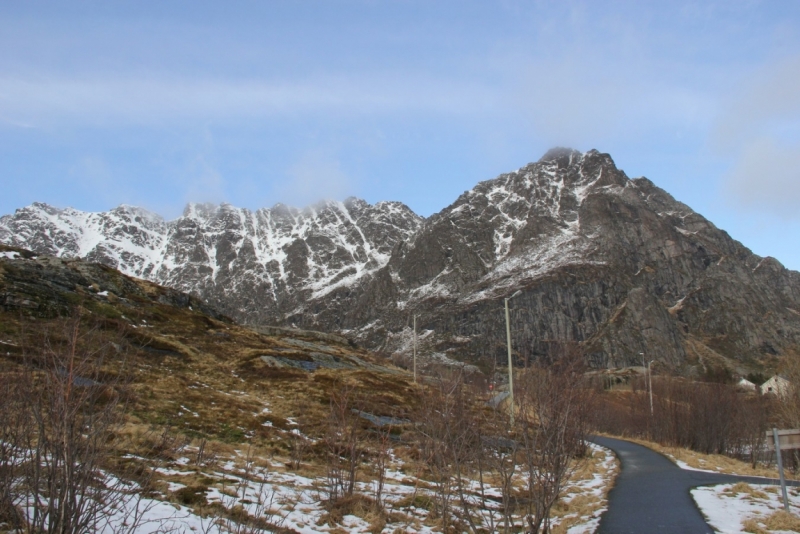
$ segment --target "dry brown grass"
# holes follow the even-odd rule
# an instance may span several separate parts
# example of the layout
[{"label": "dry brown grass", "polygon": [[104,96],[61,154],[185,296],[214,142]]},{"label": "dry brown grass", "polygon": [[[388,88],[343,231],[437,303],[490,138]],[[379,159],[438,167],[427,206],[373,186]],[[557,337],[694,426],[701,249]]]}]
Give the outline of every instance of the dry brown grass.
[{"label": "dry brown grass", "polygon": [[779,510],[764,518],[749,518],[742,522],[743,531],[754,534],[769,534],[776,531],[789,532],[800,532],[800,518],[783,510]]},{"label": "dry brown grass", "polygon": [[743,521],[742,524],[743,530],[748,533],[755,534],[770,534],[765,530],[763,529],[755,519],[750,518]]},{"label": "dry brown grass", "polygon": [[739,482],[724,491],[724,493],[732,496],[736,496],[740,494],[745,494],[752,499],[767,499],[768,495],[763,491],[759,490],[744,482]]},{"label": "dry brown grass", "polygon": [[362,494],[353,493],[352,495],[343,497],[327,504],[326,509],[327,513],[323,515],[317,523],[318,526],[326,525],[333,526],[341,524],[345,516],[349,515],[353,515],[362,519],[371,524],[374,522],[382,522],[385,526],[385,518],[383,512],[372,498]]},{"label": "dry brown grass", "polygon": [[573,526],[582,522],[588,517],[594,516],[606,504],[607,494],[614,484],[608,484],[603,489],[601,496],[582,489],[577,483],[583,480],[591,480],[595,474],[600,474],[613,480],[619,470],[619,465],[616,457],[610,469],[603,465],[605,454],[598,451],[592,451],[591,456],[579,464],[565,486],[564,494],[575,494],[568,503],[563,497],[553,506],[551,517],[559,520],[559,524],[553,527],[551,531],[554,534],[564,534]]},{"label": "dry brown grass", "polygon": [[800,532],[800,518],[783,510],[779,510],[766,518],[764,524],[767,530],[773,531],[778,530],[785,531]]},{"label": "dry brown grass", "polygon": [[[272,416],[284,420],[303,415],[311,428],[326,417],[330,392],[347,382],[356,384],[376,415],[391,415],[400,407],[413,409],[417,396],[408,375],[366,351],[349,345],[303,338],[304,334],[265,335],[244,327],[210,318],[194,310],[166,305],[156,300],[165,290],[147,282],[134,280],[152,300],[136,295],[121,295],[127,302],[99,303],[116,311],[115,317],[93,313],[90,305],[85,314],[87,324],[98,320],[110,337],[123,331],[127,372],[131,375],[132,402],[128,408],[144,424],[171,425],[194,437],[218,438],[229,443],[241,443],[249,431],[249,439],[266,440],[280,437],[279,429],[268,429],[257,414],[264,406],[269,405]],[[302,339],[302,343],[318,343],[335,356],[352,362],[363,361],[384,366],[391,372],[377,372],[370,369],[341,370],[319,369],[314,372],[283,370],[279,374],[262,373],[249,363],[261,361],[256,356],[272,353],[303,355],[310,351],[297,344]],[[13,313],[0,311],[0,322],[7,338],[17,346],[34,348],[53,319],[25,318]],[[109,362],[107,371],[112,374],[118,370],[118,361]]]},{"label": "dry brown grass", "polygon": [[[670,458],[674,461],[678,460],[684,462],[691,467],[720,473],[747,476],[755,476],[769,478],[777,478],[777,468],[771,469],[760,466],[753,469],[750,463],[721,455],[705,454],[682,448],[665,446],[641,439],[615,436],[610,436],[630,441],[645,446]],[[798,478],[786,470],[786,478],[793,480]]]}]

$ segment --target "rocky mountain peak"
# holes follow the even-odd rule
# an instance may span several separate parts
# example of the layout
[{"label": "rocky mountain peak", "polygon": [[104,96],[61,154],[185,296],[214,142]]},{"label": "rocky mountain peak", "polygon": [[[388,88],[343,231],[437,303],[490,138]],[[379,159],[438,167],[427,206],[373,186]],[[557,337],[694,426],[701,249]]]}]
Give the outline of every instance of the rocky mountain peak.
[{"label": "rocky mountain peak", "polygon": [[230,204],[189,203],[180,218],[167,222],[143,209],[121,206],[107,212],[90,213],[69,209],[62,210],[43,204],[34,204],[0,219],[0,242],[34,249],[39,253],[65,257],[80,257],[112,266],[127,274],[148,279],[199,295],[240,319],[272,323],[284,311],[295,309],[299,302],[332,286],[351,283],[383,266],[397,242],[406,239],[416,231],[422,219],[402,204],[390,202],[371,205],[361,199],[351,198],[344,202],[327,201],[301,209],[280,204],[253,212]]},{"label": "rocky mountain peak", "polygon": [[[672,366],[703,366],[712,361],[733,367],[774,354],[763,347],[796,347],[800,341],[800,316],[790,311],[800,304],[800,276],[759,258],[701,216],[645,178],[629,179],[606,154],[593,150],[583,153],[568,149],[554,149],[534,164],[480,183],[443,210],[426,220],[412,238],[396,247],[388,264],[356,286],[326,294],[335,304],[310,301],[289,318],[310,327],[335,326],[391,353],[408,349],[409,317],[414,314],[425,337],[425,350],[451,355],[461,360],[504,361],[502,298],[522,289],[515,301],[516,313],[515,347],[521,360],[546,356],[568,341],[581,344],[596,367],[634,365],[642,351]],[[769,326],[761,322],[757,310],[775,309]]]},{"label": "rocky mountain peak", "polygon": [[571,164],[572,160],[582,157],[584,154],[577,150],[565,147],[555,147],[548,150],[538,161],[538,163],[555,162],[565,166]]}]

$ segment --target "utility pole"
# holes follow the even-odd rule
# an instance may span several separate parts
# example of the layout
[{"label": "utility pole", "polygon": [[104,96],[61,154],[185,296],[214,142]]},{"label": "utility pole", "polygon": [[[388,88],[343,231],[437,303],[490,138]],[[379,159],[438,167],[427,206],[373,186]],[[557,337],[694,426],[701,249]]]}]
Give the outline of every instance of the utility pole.
[{"label": "utility pole", "polygon": [[647,368],[649,388],[649,392],[650,408],[651,416],[652,418],[654,413],[653,406],[653,400],[652,377],[652,364],[654,360],[651,360],[648,364],[648,370]]},{"label": "utility pole", "polygon": [[521,290],[518,290],[510,297],[504,299],[505,307],[505,315],[507,339],[508,363],[509,383],[510,423],[512,427],[514,423],[514,403],[513,380],[513,364],[512,355],[511,336],[508,301],[521,294]]},{"label": "utility pole", "polygon": [[416,321],[417,317],[416,313],[413,317],[413,368],[414,382],[417,383],[417,340]]},{"label": "utility pole", "polygon": [[[642,364],[644,376],[644,384],[647,390],[650,390],[648,379],[649,374],[649,370],[645,360],[645,352],[640,352],[642,359]],[[651,417],[653,413],[652,404],[652,392],[650,391],[651,407]]]}]

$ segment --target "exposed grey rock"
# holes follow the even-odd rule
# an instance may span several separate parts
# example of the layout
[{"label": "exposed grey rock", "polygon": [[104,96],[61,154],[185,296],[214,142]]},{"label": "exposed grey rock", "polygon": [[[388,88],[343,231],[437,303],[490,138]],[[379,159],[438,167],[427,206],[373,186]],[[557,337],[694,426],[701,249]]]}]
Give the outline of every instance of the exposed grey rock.
[{"label": "exposed grey rock", "polygon": [[367,345],[391,352],[410,353],[410,316],[417,313],[419,331],[431,333],[420,346],[422,353],[443,352],[462,360],[480,362],[505,361],[505,338],[502,299],[521,288],[523,293],[512,301],[513,346],[518,363],[559,352],[564,342],[579,342],[595,367],[609,368],[641,364],[642,354],[672,367],[703,362],[704,353],[728,358],[732,366],[756,364],[772,354],[783,354],[800,343],[800,274],[783,268],[775,259],[758,257],[715,226],[645,178],[628,179],[607,154],[559,149],[548,152],[539,162],[478,185],[441,212],[429,218],[409,241],[398,244],[386,266],[357,284],[329,294],[340,300],[327,303],[311,302],[288,320],[319,328],[336,326]]},{"label": "exposed grey rock", "polygon": [[102,213],[88,213],[35,203],[0,219],[0,242],[63,258],[81,258],[111,266],[127,274],[192,293],[239,320],[255,324],[275,324],[285,314],[295,310],[310,299],[321,298],[332,288],[349,285],[385,265],[395,244],[410,237],[423,220],[400,202],[383,202],[371,206],[362,200],[351,198],[343,202],[328,201],[301,210],[282,205],[253,212],[228,205],[189,204],[180,218],[169,222],[142,209],[124,206]]}]

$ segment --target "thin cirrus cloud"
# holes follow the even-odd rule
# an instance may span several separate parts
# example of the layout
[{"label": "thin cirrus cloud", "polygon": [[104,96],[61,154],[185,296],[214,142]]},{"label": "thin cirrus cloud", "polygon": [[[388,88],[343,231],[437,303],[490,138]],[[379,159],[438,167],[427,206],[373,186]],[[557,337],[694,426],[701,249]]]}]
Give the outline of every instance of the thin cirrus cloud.
[{"label": "thin cirrus cloud", "polygon": [[165,119],[208,118],[235,119],[245,117],[304,112],[391,113],[402,111],[430,111],[446,113],[459,113],[487,109],[495,99],[493,95],[479,84],[459,83],[420,78],[376,75],[368,76],[331,77],[305,81],[236,80],[147,78],[123,79],[104,78],[92,79],[30,79],[0,78],[0,114],[8,124],[30,124],[40,120],[66,119],[83,122],[123,120],[135,123],[161,121]]},{"label": "thin cirrus cloud", "polygon": [[716,146],[724,150],[737,147],[755,134],[758,135],[771,131],[777,134],[783,125],[795,123],[800,119],[800,55],[778,62],[771,63],[749,74],[751,82],[744,84],[744,88],[732,100],[725,112],[721,115],[713,133]]},{"label": "thin cirrus cloud", "polygon": [[291,179],[277,187],[277,196],[285,203],[291,205],[304,205],[326,199],[341,199],[350,194],[356,187],[356,180],[343,169],[341,163],[333,154],[328,151],[318,149],[307,151],[288,169],[287,175]]},{"label": "thin cirrus cloud", "polygon": [[710,124],[716,107],[710,89],[701,83],[677,83],[669,78],[672,73],[664,66],[662,74],[657,72],[662,65],[655,61],[648,65],[634,64],[623,61],[595,61],[591,53],[576,54],[564,61],[529,65],[525,81],[517,92],[520,108],[525,110],[530,120],[556,143],[592,144],[602,140],[608,143],[620,139],[631,140],[661,130],[677,131],[687,129],[700,131]]},{"label": "thin cirrus cloud", "polygon": [[733,156],[733,163],[728,173],[723,176],[722,185],[726,198],[735,205],[750,211],[784,219],[800,219],[800,159],[800,74],[800,56],[771,64],[757,72],[743,91],[735,97],[717,122],[711,136],[712,144],[717,151]]},{"label": "thin cirrus cloud", "polygon": [[738,204],[751,210],[784,219],[797,219],[800,202],[800,144],[785,145],[770,138],[751,139],[745,144],[741,154],[733,168],[726,177],[725,186],[729,198]]}]

